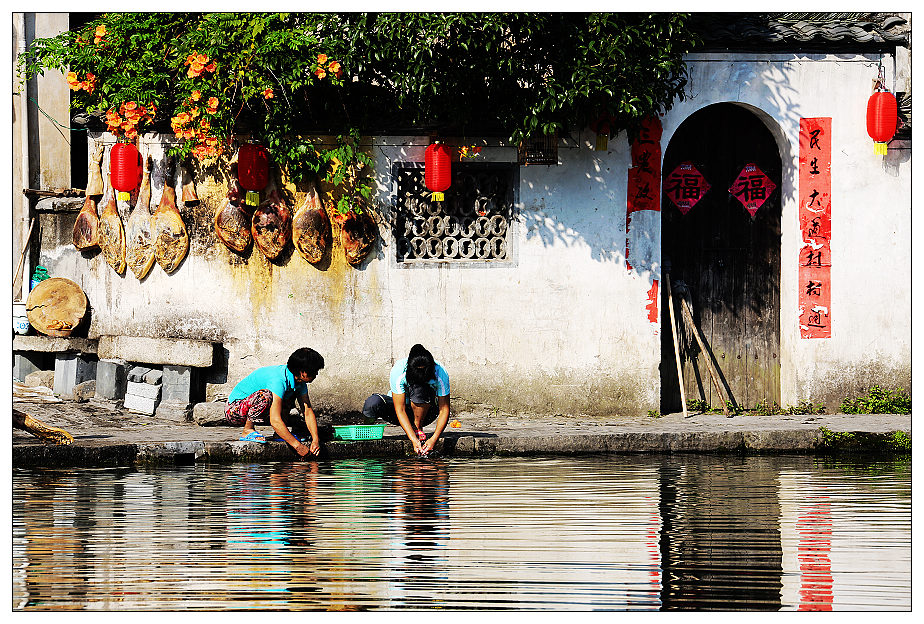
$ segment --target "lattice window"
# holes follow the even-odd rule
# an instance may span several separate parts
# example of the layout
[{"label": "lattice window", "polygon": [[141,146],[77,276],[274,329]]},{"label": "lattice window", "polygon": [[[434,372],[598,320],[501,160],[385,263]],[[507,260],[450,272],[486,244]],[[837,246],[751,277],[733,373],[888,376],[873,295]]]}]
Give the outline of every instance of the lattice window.
[{"label": "lattice window", "polygon": [[424,185],[424,169],[409,162],[395,168],[397,187],[395,222],[396,256],[398,262],[436,261],[467,262],[501,261],[510,259],[509,232],[515,201],[518,167],[511,163],[453,163],[452,185],[445,193],[445,199],[441,202],[432,201],[430,192]]}]

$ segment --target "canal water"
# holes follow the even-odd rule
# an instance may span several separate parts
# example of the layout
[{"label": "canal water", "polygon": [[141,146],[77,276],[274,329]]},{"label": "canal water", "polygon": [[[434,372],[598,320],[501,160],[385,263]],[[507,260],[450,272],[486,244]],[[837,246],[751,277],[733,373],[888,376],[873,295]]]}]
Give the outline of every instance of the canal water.
[{"label": "canal water", "polygon": [[310,461],[149,469],[15,469],[13,475],[13,610],[391,610],[414,609],[479,610],[724,610],[801,611],[910,610],[911,460],[866,463],[797,457],[638,456]]}]

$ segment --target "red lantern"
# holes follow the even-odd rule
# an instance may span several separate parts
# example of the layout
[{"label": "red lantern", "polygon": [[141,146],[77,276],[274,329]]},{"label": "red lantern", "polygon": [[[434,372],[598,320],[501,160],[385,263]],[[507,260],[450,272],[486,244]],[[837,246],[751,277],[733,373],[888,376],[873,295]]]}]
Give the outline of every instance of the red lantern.
[{"label": "red lantern", "polygon": [[436,193],[442,192],[449,188],[451,181],[451,156],[449,148],[445,144],[439,143],[433,143],[427,147],[425,154],[425,183],[428,189]]},{"label": "red lantern", "polygon": [[259,201],[259,192],[267,186],[269,179],[269,154],[265,147],[256,144],[248,143],[240,146],[238,157],[238,173],[240,185],[247,191],[245,202],[249,205],[257,205]]},{"label": "red lantern", "polygon": [[112,187],[119,192],[118,199],[127,200],[129,193],[140,184],[142,167],[140,152],[133,144],[118,142],[112,148],[110,154],[110,167]]},{"label": "red lantern", "polygon": [[876,91],[870,97],[867,108],[867,131],[869,135],[875,142],[874,152],[879,155],[885,155],[887,151],[887,144],[895,134],[898,122],[896,97],[888,91]]}]

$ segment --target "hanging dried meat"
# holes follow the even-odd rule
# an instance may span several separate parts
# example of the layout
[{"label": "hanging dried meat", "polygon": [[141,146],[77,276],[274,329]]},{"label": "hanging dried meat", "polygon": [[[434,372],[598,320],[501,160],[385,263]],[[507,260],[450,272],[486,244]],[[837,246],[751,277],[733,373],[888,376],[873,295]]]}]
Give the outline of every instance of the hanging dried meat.
[{"label": "hanging dried meat", "polygon": [[93,156],[90,160],[88,166],[88,180],[86,192],[86,196],[101,196],[104,192],[104,184],[102,176],[101,165],[104,150],[104,146],[101,142],[96,148]]},{"label": "hanging dried meat", "polygon": [[195,189],[195,185],[190,170],[190,165],[187,163],[182,163],[180,167],[182,185],[181,196],[184,205],[189,205],[198,204],[199,200]]},{"label": "hanging dried meat", "polygon": [[364,260],[371,250],[376,239],[377,233],[377,227],[371,216],[366,212],[359,214],[350,211],[344,218],[341,227],[341,241],[347,263],[353,266],[357,266]]},{"label": "hanging dried meat", "polygon": [[96,202],[92,196],[88,194],[85,200],[83,207],[78,215],[74,226],[73,237],[73,242],[76,248],[81,251],[96,248],[99,244],[99,225],[100,225]]},{"label": "hanging dried meat", "polygon": [[252,236],[256,245],[268,259],[273,260],[279,256],[288,242],[291,236],[292,219],[290,210],[271,182],[271,189],[267,198],[258,207],[254,212],[252,219]]},{"label": "hanging dried meat", "polygon": [[294,245],[306,260],[311,263],[317,263],[321,261],[330,245],[331,239],[331,227],[329,218],[322,204],[316,188],[312,187],[306,195],[302,204],[297,207],[292,222],[292,234]]},{"label": "hanging dried meat", "polygon": [[141,280],[147,275],[155,261],[154,238],[151,227],[151,214],[150,210],[151,190],[150,174],[153,167],[153,158],[147,156],[137,200],[126,224],[126,263],[137,279]]},{"label": "hanging dried meat", "polygon": [[85,193],[86,197],[84,204],[76,220],[73,233],[73,242],[76,248],[82,251],[96,248],[99,244],[99,216],[95,197],[103,195],[104,191],[101,169],[101,163],[104,151],[104,146],[99,144],[90,160],[88,167],[88,185]]},{"label": "hanging dried meat", "polygon": [[125,271],[126,264],[125,255],[126,249],[124,228],[118,210],[114,189],[110,187],[107,194],[108,199],[100,217],[99,234],[99,245],[106,263],[120,275]]},{"label": "hanging dried meat", "polygon": [[215,213],[214,222],[215,231],[220,240],[230,249],[237,252],[244,252],[250,244],[252,239],[251,232],[251,215],[242,206],[242,191],[237,180],[233,180],[231,186],[224,201]]},{"label": "hanging dried meat", "polygon": [[175,158],[170,156],[165,169],[165,177],[164,188],[160,203],[152,217],[152,231],[155,237],[155,259],[167,274],[174,272],[187,254],[189,246],[189,239],[185,225],[176,206],[176,195],[174,186],[175,170]]}]

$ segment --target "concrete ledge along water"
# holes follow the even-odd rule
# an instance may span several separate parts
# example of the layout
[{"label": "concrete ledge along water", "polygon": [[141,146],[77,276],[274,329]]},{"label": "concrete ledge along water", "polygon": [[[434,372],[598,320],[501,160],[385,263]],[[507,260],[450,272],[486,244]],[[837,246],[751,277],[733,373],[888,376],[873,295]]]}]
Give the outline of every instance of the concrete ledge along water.
[{"label": "concrete ledge along water", "polygon": [[[460,428],[446,428],[436,448],[442,456],[489,456],[578,455],[610,453],[758,453],[910,452],[911,415],[740,415],[729,419],[721,414],[671,414],[658,418],[615,417],[602,421],[562,415],[498,414],[488,412],[455,412]],[[239,428],[227,426],[201,426],[195,422],[177,422],[129,412],[92,401],[49,403],[16,401],[14,407],[54,427],[65,429],[76,439],[71,445],[48,444],[27,432],[13,429],[13,466],[103,466],[282,461],[296,460],[298,455],[284,442],[251,443],[238,441]],[[333,441],[330,421],[319,416],[322,438],[321,460],[370,457],[404,457],[412,454],[411,444],[397,426],[387,425],[382,440]],[[269,436],[273,430],[266,425],[257,428]],[[208,404],[216,412],[221,403]]]}]

